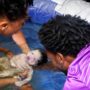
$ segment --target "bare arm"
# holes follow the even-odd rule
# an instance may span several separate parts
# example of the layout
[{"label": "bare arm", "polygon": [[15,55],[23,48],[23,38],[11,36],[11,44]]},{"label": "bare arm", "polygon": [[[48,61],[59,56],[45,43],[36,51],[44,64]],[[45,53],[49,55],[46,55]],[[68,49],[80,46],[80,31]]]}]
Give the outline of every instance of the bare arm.
[{"label": "bare arm", "polygon": [[7,56],[10,58],[13,56],[13,53],[9,50],[5,48],[0,48],[0,52],[2,52]]},{"label": "bare arm", "polygon": [[27,84],[23,86],[19,89],[22,90],[33,90],[32,86],[28,84]]},{"label": "bare arm", "polygon": [[6,53],[10,51],[9,50],[5,48],[0,48],[0,52]]},{"label": "bare arm", "polygon": [[15,41],[17,45],[21,48],[22,52],[27,53],[31,50],[30,49],[28,45],[22,32],[20,31],[17,33],[12,35],[13,40]]},{"label": "bare arm", "polygon": [[14,84],[16,80],[15,78],[8,78],[4,79],[0,79],[0,87],[6,86],[7,85]]}]

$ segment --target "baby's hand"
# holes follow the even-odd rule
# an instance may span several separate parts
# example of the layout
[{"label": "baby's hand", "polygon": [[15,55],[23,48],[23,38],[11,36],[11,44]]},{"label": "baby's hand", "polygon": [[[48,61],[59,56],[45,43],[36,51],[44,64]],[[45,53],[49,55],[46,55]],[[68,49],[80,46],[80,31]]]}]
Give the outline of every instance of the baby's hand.
[{"label": "baby's hand", "polygon": [[32,78],[33,73],[33,69],[31,68],[32,69],[25,70],[21,73],[19,74],[19,78],[17,82],[15,82],[15,85],[21,87],[23,85],[27,84]]}]

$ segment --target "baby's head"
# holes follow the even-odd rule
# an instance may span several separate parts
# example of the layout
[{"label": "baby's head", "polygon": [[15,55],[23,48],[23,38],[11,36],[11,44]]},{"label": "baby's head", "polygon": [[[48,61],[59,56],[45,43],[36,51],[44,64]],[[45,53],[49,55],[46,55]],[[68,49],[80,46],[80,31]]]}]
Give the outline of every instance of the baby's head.
[{"label": "baby's head", "polygon": [[33,51],[29,52],[27,56],[29,56],[27,58],[30,65],[39,65],[43,64],[47,62],[47,56],[45,52],[39,49],[34,49],[36,50],[31,50]]}]

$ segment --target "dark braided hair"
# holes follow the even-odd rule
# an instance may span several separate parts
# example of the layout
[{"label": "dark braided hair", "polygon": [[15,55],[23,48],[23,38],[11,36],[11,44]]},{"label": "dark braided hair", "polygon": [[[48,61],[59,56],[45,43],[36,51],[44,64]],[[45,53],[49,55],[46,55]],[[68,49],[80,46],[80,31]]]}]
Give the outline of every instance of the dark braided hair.
[{"label": "dark braided hair", "polygon": [[90,0],[85,0],[83,1],[90,2]]},{"label": "dark braided hair", "polygon": [[90,24],[84,20],[80,19],[80,17],[73,16],[67,15],[63,16],[65,15],[61,16],[57,16],[53,19],[49,21],[45,24],[44,24],[39,32],[39,37],[41,41],[41,42],[45,47],[48,50],[54,53],[60,52],[61,53],[66,56],[66,55],[70,55],[76,57],[76,56],[83,47],[85,47],[85,45],[90,43]]},{"label": "dark braided hair", "polygon": [[8,20],[13,21],[14,21],[21,18],[25,17],[27,15],[26,10],[27,12],[27,8],[28,6],[33,4],[33,0],[0,0],[0,17],[2,18],[3,17],[7,17]]}]

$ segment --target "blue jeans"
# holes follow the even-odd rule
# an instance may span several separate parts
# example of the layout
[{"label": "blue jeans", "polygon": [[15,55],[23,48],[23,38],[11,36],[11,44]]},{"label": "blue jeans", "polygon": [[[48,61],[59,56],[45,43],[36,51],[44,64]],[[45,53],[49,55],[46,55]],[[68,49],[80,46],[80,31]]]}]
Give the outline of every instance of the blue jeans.
[{"label": "blue jeans", "polygon": [[66,77],[62,72],[47,70],[35,70],[33,76],[32,81],[30,82],[32,85],[34,90],[62,90]]}]

